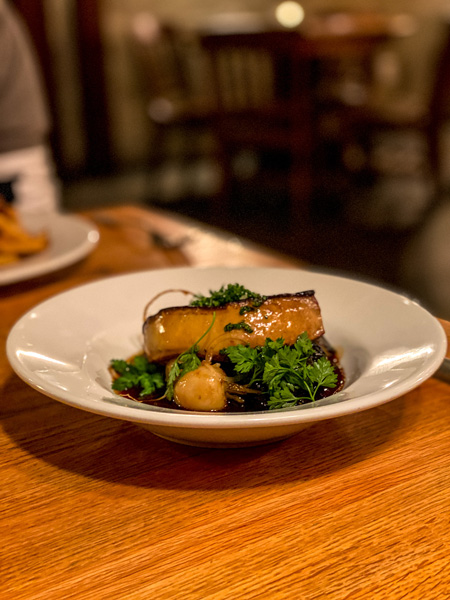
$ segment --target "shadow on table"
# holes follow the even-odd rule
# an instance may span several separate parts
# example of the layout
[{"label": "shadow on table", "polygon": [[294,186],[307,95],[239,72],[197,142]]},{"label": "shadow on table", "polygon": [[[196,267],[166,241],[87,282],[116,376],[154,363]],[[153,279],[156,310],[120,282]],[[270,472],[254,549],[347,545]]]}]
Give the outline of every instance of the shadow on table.
[{"label": "shadow on table", "polygon": [[292,437],[280,442],[254,447],[234,449],[206,449],[181,445],[161,439],[134,424],[98,416],[62,404],[31,390],[24,400],[16,402],[18,386],[24,384],[11,375],[1,394],[1,418],[4,431],[21,450],[62,470],[61,477],[74,474],[87,478],[120,485],[175,490],[205,490],[247,488],[270,486],[291,481],[305,481],[322,477],[360,462],[383,450],[397,436],[398,432],[417,418],[415,403],[401,398],[386,405],[356,414],[316,423]]}]

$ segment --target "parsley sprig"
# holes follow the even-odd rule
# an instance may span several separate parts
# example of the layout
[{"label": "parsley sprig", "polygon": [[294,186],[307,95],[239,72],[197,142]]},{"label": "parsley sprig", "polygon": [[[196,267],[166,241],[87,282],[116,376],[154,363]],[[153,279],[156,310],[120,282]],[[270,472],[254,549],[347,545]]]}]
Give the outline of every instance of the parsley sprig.
[{"label": "parsley sprig", "polygon": [[150,363],[145,355],[139,355],[128,361],[117,359],[113,359],[110,363],[111,367],[119,376],[112,382],[112,388],[117,391],[124,391],[134,389],[139,389],[139,395],[140,397],[152,394],[165,386],[164,374],[156,364]]},{"label": "parsley sprig", "polygon": [[177,380],[187,373],[196,369],[201,365],[201,361],[197,355],[198,350],[198,346],[194,345],[186,351],[179,355],[177,359],[173,363],[169,371],[167,378],[167,382],[166,397],[170,400],[172,400],[174,395],[174,387]]},{"label": "parsley sprig", "polygon": [[172,400],[174,395],[174,387],[179,378],[183,377],[187,373],[196,369],[200,366],[201,362],[200,358],[198,356],[200,341],[209,333],[213,326],[216,318],[216,314],[214,311],[211,323],[207,329],[196,342],[192,346],[177,357],[170,368],[167,377],[167,386],[165,395],[167,399]]},{"label": "parsley sprig", "polygon": [[222,286],[219,290],[215,291],[210,290],[210,295],[206,296],[199,294],[195,294],[193,299],[190,303],[191,306],[202,307],[219,307],[231,302],[233,302],[249,300],[254,307],[260,306],[267,297],[251,291],[240,284],[229,284],[226,286]]},{"label": "parsley sprig", "polygon": [[268,396],[267,404],[270,410],[291,407],[307,402],[314,402],[320,388],[326,387],[331,388],[335,387],[337,382],[337,375],[330,361],[323,355],[318,357],[315,347],[305,332],[299,337],[293,346],[286,346],[282,337],[276,340],[266,339],[264,346],[253,348],[243,345],[231,346],[223,350],[232,363],[241,383],[251,387],[257,384],[265,390]]}]

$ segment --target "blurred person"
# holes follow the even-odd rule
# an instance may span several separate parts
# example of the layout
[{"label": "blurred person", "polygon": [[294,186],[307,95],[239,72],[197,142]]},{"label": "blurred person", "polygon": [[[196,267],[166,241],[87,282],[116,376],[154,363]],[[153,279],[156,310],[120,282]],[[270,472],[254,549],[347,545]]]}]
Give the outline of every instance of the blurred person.
[{"label": "blurred person", "polygon": [[27,225],[39,227],[44,217],[59,209],[59,188],[48,140],[50,128],[50,117],[35,54],[26,29],[15,9],[5,0],[0,0],[0,193],[14,206],[19,216]]}]

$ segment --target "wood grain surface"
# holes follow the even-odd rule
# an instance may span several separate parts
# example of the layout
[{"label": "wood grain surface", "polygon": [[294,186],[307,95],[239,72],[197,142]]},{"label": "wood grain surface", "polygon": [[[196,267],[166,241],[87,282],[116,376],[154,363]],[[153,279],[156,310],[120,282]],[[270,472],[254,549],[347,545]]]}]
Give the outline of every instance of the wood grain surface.
[{"label": "wood grain surface", "polygon": [[[101,244],[85,261],[67,270],[42,279],[0,289],[1,339],[0,383],[1,397],[0,468],[0,598],[7,600],[63,600],[67,599],[124,600],[344,600],[433,600],[450,598],[450,385],[432,378],[410,393],[390,403],[365,412],[315,424],[284,442],[251,448],[215,450],[177,445],[161,439],[132,424],[98,416],[63,405],[29,388],[12,371],[5,360],[4,341],[11,326],[29,308],[53,294],[83,282],[114,273],[179,264],[250,264],[292,266],[295,262],[194,224],[134,208],[122,208],[105,211],[125,225],[100,224]],[[140,233],[145,224],[174,239],[186,238],[181,248],[164,251]]]}]

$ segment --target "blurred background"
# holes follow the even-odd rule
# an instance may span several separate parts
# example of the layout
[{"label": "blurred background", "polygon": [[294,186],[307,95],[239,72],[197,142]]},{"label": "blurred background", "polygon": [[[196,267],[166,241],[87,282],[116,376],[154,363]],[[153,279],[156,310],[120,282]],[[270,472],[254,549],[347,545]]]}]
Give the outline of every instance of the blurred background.
[{"label": "blurred background", "polygon": [[[447,119],[450,113],[450,31],[447,19],[450,3],[446,0],[304,0],[300,3],[255,0],[17,0],[13,2],[27,24],[39,58],[53,119],[51,143],[62,188],[63,209],[73,211],[124,203],[155,206],[211,224],[300,258],[322,269],[333,269],[406,290],[441,317],[450,319],[450,213],[448,197],[450,151]],[[226,81],[228,89],[225,100],[220,96]]]}]

